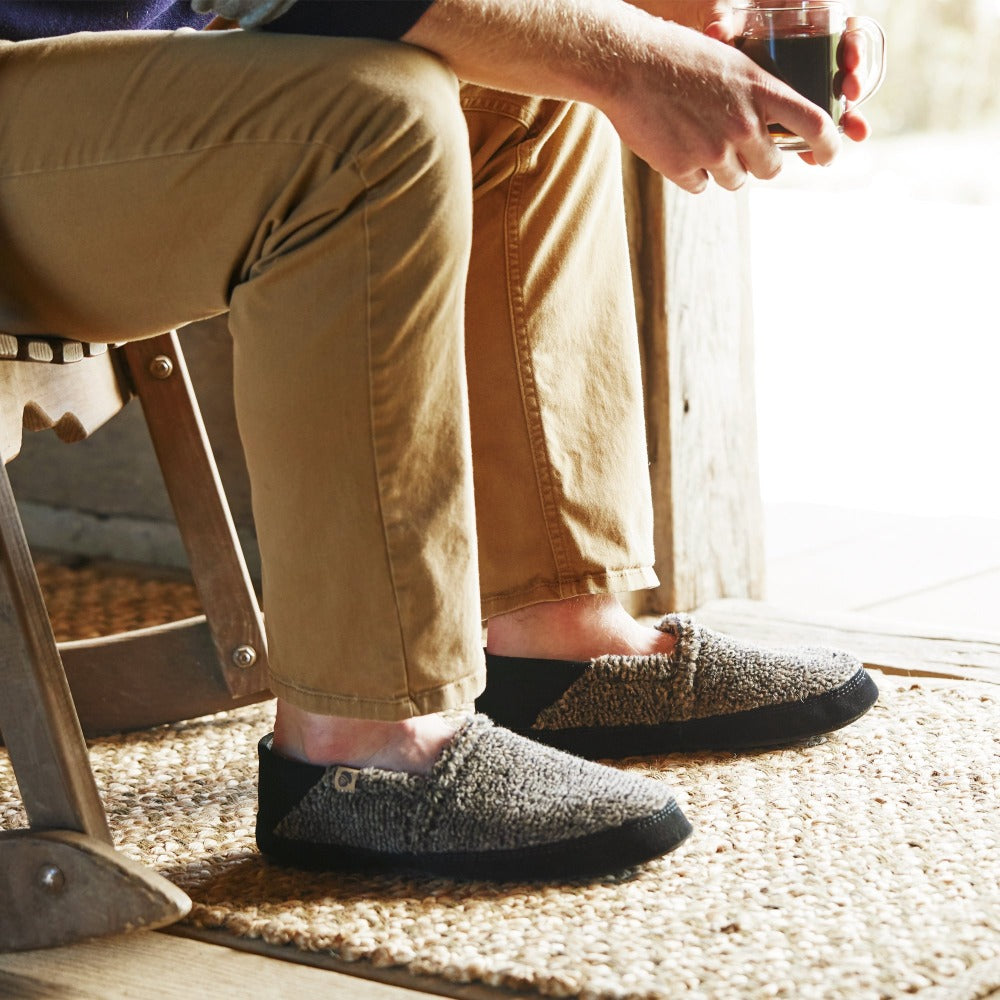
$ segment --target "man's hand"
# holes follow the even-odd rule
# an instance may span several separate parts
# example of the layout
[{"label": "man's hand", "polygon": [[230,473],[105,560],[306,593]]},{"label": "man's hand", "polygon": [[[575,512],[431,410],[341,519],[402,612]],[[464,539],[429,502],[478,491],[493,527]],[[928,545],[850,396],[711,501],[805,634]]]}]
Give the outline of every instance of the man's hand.
[{"label": "man's hand", "polygon": [[[740,28],[733,14],[733,4],[728,0],[628,0],[634,5],[660,18],[690,27],[720,41],[731,42]],[[856,73],[862,62],[859,36],[851,34],[849,21],[838,55],[839,70],[837,84],[845,98],[850,102],[856,99],[861,91],[861,82]],[[870,127],[864,115],[859,112],[846,111],[842,117],[841,125],[847,138],[857,142],[863,141],[870,136]],[[801,158],[811,163],[816,162],[811,153],[803,153]]]},{"label": "man's hand", "polygon": [[461,79],[499,89],[591,103],[607,115],[628,147],[679,186],[696,193],[706,187],[711,176],[724,188],[738,189],[749,174],[768,179],[780,170],[783,158],[766,129],[769,123],[782,122],[807,142],[817,163],[832,162],[841,142],[830,117],[778,79],[766,73],[734,47],[723,42],[728,4],[692,1],[672,8],[698,15],[719,39],[664,19],[625,2],[602,0],[436,0],[402,39],[440,55]]},{"label": "man's hand", "polygon": [[702,191],[712,177],[723,188],[734,190],[743,185],[748,173],[765,180],[780,172],[784,155],[774,144],[766,126],[779,121],[808,142],[814,162],[831,163],[841,143],[830,116],[775,77],[767,73],[736,49],[675,24],[663,24],[656,47],[665,54],[662,62],[649,61],[640,72],[622,75],[621,85],[596,104],[608,115],[625,143],[653,167],[690,192]]}]

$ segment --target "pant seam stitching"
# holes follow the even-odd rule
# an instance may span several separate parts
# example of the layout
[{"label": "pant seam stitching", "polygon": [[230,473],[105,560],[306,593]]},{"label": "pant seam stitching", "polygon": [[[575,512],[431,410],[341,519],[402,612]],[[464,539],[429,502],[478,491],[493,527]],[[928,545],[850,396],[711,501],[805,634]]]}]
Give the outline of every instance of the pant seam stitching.
[{"label": "pant seam stitching", "polygon": [[379,456],[374,407],[375,388],[372,353],[371,286],[372,261],[371,256],[371,239],[369,223],[370,185],[359,160],[354,158],[355,167],[364,186],[365,194],[362,213],[365,241],[365,329],[368,375],[370,439],[372,443],[372,461],[375,478],[379,519],[381,524],[387,565],[392,587],[395,614],[402,654],[403,677],[406,689],[410,690],[410,681],[406,637],[402,626],[403,616],[399,601],[397,580],[383,501],[383,477]]},{"label": "pant seam stitching", "polygon": [[565,543],[557,522],[551,465],[541,430],[541,414],[535,389],[534,371],[524,326],[524,311],[523,276],[520,258],[520,244],[518,230],[521,187],[524,181],[527,164],[533,160],[533,144],[523,143],[518,147],[516,168],[508,190],[507,203],[506,244],[510,293],[509,298],[519,385],[537,486],[539,491],[547,538],[558,578],[563,578],[568,562]]}]

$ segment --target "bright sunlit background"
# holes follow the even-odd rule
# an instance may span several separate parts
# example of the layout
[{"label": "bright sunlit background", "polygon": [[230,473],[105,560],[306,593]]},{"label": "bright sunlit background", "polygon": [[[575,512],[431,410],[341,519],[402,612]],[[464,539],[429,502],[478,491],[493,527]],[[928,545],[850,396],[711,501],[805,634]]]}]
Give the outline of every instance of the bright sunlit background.
[{"label": "bright sunlit background", "polygon": [[779,607],[815,614],[849,612],[912,624],[916,635],[927,629],[994,638],[1000,631],[1000,407],[1000,166],[1000,0],[852,0],[854,10],[882,21],[889,40],[888,76],[868,108],[875,132],[870,143],[847,147],[830,169],[809,168],[791,155],[779,180],[751,188],[757,386],[762,492],[765,505],[766,599]]},{"label": "bright sunlit background", "polygon": [[753,264],[762,490],[765,503],[811,503],[905,514],[1000,517],[1000,319],[996,308],[1000,278],[1000,0],[854,0],[853,9],[881,20],[889,40],[888,76],[868,109],[876,133],[868,144],[847,149],[829,169],[810,168],[790,155],[778,181],[754,184],[751,194]]}]

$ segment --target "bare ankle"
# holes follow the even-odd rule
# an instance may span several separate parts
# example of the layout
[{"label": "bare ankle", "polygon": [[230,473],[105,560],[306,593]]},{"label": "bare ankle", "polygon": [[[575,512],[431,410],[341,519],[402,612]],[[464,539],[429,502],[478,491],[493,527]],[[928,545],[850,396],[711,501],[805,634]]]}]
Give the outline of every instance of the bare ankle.
[{"label": "bare ankle", "polygon": [[605,654],[640,655],[672,652],[674,638],[633,620],[613,594],[594,594],[537,604],[489,619],[487,630],[487,650],[493,654],[548,659],[588,660]]},{"label": "bare ankle", "polygon": [[274,730],[274,749],[284,756],[304,762],[322,765],[338,764],[352,767],[372,766],[415,773],[427,773],[455,731],[440,715],[421,716],[393,722],[317,714],[302,709],[280,698],[277,703]]}]

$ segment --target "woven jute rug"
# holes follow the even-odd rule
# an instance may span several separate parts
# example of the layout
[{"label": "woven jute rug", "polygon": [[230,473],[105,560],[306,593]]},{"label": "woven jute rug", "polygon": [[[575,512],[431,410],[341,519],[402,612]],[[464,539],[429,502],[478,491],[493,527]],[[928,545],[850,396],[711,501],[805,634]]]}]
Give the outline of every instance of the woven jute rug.
[{"label": "woven jute rug", "polygon": [[[737,999],[775,997],[862,1000],[918,996],[923,1000],[981,1000],[1000,988],[1000,687],[969,682],[947,687],[885,685],[879,704],[855,726],[807,746],[749,755],[721,753],[634,761],[626,765],[672,785],[696,832],[675,854],[637,870],[592,883],[491,885],[419,878],[306,874],[271,866],[259,858],[253,843],[256,741],[271,723],[269,704],[179,725],[94,742],[91,754],[117,843],[124,853],[161,871],[193,896],[192,925],[377,967],[394,967],[459,983],[489,984],[551,996]],[[17,827],[24,822],[8,762],[0,755],[0,826]]]}]

